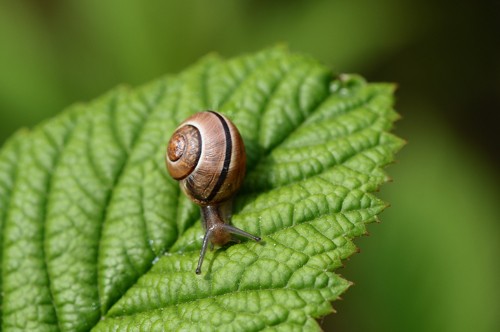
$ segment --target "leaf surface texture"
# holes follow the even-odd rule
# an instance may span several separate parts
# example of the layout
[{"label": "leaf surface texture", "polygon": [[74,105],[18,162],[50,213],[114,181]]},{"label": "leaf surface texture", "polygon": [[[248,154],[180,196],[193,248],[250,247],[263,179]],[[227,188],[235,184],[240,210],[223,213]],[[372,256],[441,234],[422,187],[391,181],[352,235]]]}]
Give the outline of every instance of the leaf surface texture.
[{"label": "leaf surface texture", "polygon": [[[315,319],[332,311],[331,303],[351,285],[334,272],[343,259],[357,251],[352,238],[366,233],[366,224],[374,220],[387,205],[371,193],[389,178],[381,168],[390,162],[403,142],[389,132],[397,116],[392,107],[394,86],[390,84],[369,84],[357,75],[334,76],[328,68],[308,57],[291,53],[278,47],[228,60],[208,56],[178,75],[168,76],[136,89],[119,87],[90,103],[76,105],[30,131],[21,131],[9,140],[0,151],[1,321],[3,331],[84,331],[219,330],[250,331],[273,330],[320,330]],[[168,176],[164,163],[165,147],[174,129],[189,115],[205,109],[216,110],[228,116],[240,129],[247,151],[247,178],[235,201],[232,221],[235,226],[263,237],[262,243],[244,242],[208,252],[201,277],[194,273],[203,235],[198,208],[180,192],[178,184]]]}]

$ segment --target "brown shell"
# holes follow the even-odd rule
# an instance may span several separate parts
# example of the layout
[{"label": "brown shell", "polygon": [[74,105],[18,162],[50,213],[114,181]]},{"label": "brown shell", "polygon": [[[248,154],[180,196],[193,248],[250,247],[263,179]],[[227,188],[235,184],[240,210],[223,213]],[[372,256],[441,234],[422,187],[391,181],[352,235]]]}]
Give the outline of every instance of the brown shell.
[{"label": "brown shell", "polygon": [[201,136],[198,129],[189,125],[185,125],[176,130],[170,140],[167,149],[167,169],[172,177],[177,180],[182,180],[191,173],[197,165],[201,152]]},{"label": "brown shell", "polygon": [[[240,187],[243,181],[245,174],[246,156],[243,141],[237,129],[232,122],[221,114],[211,111],[206,111],[195,114],[182,123],[174,133],[167,148],[167,167],[172,177],[180,180],[181,187],[186,194],[196,203],[203,206],[216,204],[230,199]],[[194,149],[192,140],[196,141],[198,148]],[[191,164],[194,159],[198,160],[195,166]],[[193,157],[198,154],[198,158]]]}]

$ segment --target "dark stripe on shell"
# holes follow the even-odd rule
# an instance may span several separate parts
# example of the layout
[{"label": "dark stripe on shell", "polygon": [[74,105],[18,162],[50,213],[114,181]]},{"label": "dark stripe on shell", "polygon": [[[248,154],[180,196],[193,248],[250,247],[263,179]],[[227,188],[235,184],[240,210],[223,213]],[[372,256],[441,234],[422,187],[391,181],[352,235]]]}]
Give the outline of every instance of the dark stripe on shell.
[{"label": "dark stripe on shell", "polygon": [[210,112],[218,117],[223,127],[225,135],[226,148],[224,162],[223,167],[217,181],[211,193],[206,199],[207,202],[210,202],[218,193],[228,175],[229,167],[231,162],[232,152],[232,142],[231,133],[228,125],[224,118],[219,114],[212,111],[208,111]]}]

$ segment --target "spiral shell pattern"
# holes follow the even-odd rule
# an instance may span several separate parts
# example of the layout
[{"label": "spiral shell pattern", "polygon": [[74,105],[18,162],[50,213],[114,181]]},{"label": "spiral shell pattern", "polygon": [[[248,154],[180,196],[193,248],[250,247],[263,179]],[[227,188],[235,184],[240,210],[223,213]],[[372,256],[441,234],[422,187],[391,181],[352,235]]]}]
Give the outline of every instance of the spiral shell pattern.
[{"label": "spiral shell pattern", "polygon": [[167,168],[172,177],[180,181],[182,190],[196,203],[203,206],[216,204],[230,199],[240,187],[243,181],[245,173],[246,157],[243,141],[235,125],[223,115],[212,111],[206,111],[195,114],[187,119],[177,128],[168,144],[166,158]]}]

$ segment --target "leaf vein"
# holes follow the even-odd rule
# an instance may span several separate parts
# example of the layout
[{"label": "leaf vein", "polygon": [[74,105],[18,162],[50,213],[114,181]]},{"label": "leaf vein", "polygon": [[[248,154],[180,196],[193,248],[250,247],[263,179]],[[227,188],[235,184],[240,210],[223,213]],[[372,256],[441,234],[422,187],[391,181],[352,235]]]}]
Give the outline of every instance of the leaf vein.
[{"label": "leaf vein", "polygon": [[[100,222],[101,227],[98,233],[99,238],[98,243],[98,249],[96,252],[97,256],[95,260],[97,263],[95,267],[96,271],[95,285],[99,291],[101,289],[98,287],[100,275],[98,266],[99,254],[101,250],[103,238],[102,240],[103,227],[107,219],[109,206],[114,194],[114,190],[119,182],[129,161],[130,157],[146,126],[146,124],[149,120],[151,114],[155,108],[162,100],[166,93],[166,86],[163,84],[158,95],[152,105],[148,105],[143,99],[142,101],[145,105],[146,114],[143,120],[139,122],[138,128],[132,139],[130,151],[124,150],[126,154],[125,158],[122,161],[116,174],[115,174],[113,183],[104,201],[104,210]],[[98,290],[98,301],[101,304],[102,295]],[[129,259],[128,255],[125,255],[127,259]],[[112,106],[116,104],[113,102]],[[113,303],[108,306],[111,307]]]}]

